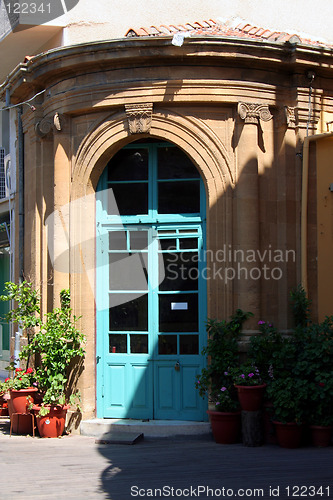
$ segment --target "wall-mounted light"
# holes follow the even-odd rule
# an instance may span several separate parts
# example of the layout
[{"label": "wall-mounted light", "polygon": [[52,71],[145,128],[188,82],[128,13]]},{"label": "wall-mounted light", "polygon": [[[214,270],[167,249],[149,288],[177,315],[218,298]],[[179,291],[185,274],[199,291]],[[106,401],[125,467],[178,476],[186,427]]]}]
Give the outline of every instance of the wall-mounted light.
[{"label": "wall-mounted light", "polygon": [[333,191],[333,184],[332,182],[329,186],[329,189],[332,193]]}]

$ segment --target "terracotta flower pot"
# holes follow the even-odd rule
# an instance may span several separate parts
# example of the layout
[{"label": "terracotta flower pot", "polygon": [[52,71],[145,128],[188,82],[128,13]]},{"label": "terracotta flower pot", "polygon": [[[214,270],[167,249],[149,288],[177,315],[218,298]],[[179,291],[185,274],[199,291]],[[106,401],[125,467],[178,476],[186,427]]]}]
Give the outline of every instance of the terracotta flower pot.
[{"label": "terracotta flower pot", "polygon": [[32,413],[13,413],[11,417],[11,431],[17,434],[28,435],[32,435],[34,431],[33,429],[34,423],[34,417]]},{"label": "terracotta flower pot", "polygon": [[298,424],[295,422],[285,423],[274,421],[276,428],[276,432],[278,444],[282,447],[287,448],[296,448],[300,447],[302,438],[303,426]]},{"label": "terracotta flower pot", "polygon": [[220,412],[207,410],[209,416],[212,429],[213,436],[216,443],[223,444],[231,444],[239,442],[240,437],[241,423],[241,412]]},{"label": "terracotta flower pot", "polygon": [[235,385],[238,393],[238,397],[242,410],[247,411],[257,411],[261,409],[263,400],[264,392],[267,384],[262,384],[260,385],[247,386],[239,385]]},{"label": "terracotta flower pot", "polygon": [[14,414],[15,413],[29,413],[29,409],[27,408],[29,404],[34,402],[34,396],[38,388],[32,387],[24,389],[16,390],[11,390],[10,393],[12,404]]},{"label": "terracotta flower pot", "polygon": [[50,407],[50,410],[48,414],[44,416],[40,416],[37,414],[40,410],[42,406],[34,405],[33,409],[36,415],[37,425],[40,436],[44,438],[56,438],[61,436],[64,432],[66,416],[69,406],[60,406]]},{"label": "terracotta flower pot", "polygon": [[5,403],[1,406],[0,407],[0,416],[8,416],[9,414],[8,409],[8,405],[9,404]]},{"label": "terracotta flower pot", "polygon": [[311,435],[311,439],[313,446],[320,447],[326,447],[330,445],[331,444],[332,436],[332,426],[321,426],[311,425],[310,427]]}]

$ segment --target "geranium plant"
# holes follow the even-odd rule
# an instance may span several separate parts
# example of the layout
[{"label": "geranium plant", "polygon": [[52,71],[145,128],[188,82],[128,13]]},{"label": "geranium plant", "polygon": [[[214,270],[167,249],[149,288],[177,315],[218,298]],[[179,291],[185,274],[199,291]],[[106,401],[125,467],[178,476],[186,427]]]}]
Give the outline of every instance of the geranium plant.
[{"label": "geranium plant", "polygon": [[14,374],[13,378],[7,377],[4,382],[4,386],[8,392],[8,390],[16,390],[25,389],[33,387],[37,387],[37,383],[35,371],[31,368],[29,368],[25,371],[21,368],[17,368],[14,370]]},{"label": "geranium plant", "polygon": [[213,404],[218,411],[234,411],[238,410],[239,406],[236,392],[233,387],[232,375],[231,373],[234,367],[239,364],[238,340],[240,336],[242,325],[253,314],[244,312],[239,309],[231,316],[229,321],[208,320],[206,327],[208,334],[207,346],[202,350],[202,354],[206,356],[208,366],[202,369],[200,376],[197,377],[196,384],[200,396],[204,398],[208,396],[209,401]]},{"label": "geranium plant", "polygon": [[248,357],[249,362],[256,366],[264,383],[269,383],[272,377],[272,361],[274,354],[278,352],[283,344],[283,340],[282,336],[273,325],[272,323],[261,320],[258,322],[259,334],[251,336]]},{"label": "geranium plant", "polygon": [[263,382],[259,371],[257,367],[251,364],[243,364],[233,370],[233,380],[235,385],[250,386],[261,385]]}]

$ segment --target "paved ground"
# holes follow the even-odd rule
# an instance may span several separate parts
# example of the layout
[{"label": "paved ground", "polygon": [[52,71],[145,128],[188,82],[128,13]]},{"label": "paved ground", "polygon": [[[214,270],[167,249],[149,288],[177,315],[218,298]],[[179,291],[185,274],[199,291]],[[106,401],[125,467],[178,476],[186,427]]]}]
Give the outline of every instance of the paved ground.
[{"label": "paved ground", "polygon": [[[128,500],[132,498],[228,498],[233,497],[258,498],[314,498],[318,499],[333,498],[333,447],[318,449],[308,447],[295,450],[286,450],[272,444],[256,448],[248,448],[241,445],[218,445],[209,439],[165,439],[145,440],[135,445],[117,445],[97,444],[94,438],[83,436],[66,436],[59,439],[44,439],[13,435],[8,437],[8,424],[0,424],[0,499],[42,499],[48,500],[64,498],[72,500],[98,499]],[[299,485],[305,488],[298,490]]]}]

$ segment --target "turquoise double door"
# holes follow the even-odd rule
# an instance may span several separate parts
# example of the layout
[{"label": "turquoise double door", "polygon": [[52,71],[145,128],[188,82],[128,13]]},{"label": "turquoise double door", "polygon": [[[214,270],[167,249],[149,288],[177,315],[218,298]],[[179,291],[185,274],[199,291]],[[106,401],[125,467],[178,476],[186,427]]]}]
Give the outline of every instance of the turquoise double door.
[{"label": "turquoise double door", "polygon": [[205,362],[201,352],[205,342],[206,298],[205,263],[205,194],[202,181],[197,170],[184,153],[173,145],[154,141],[147,143],[135,143],[116,154],[109,162],[99,182],[97,200],[97,270],[96,279],[97,329],[97,416],[107,418],[206,420],[207,403],[200,398],[194,383]]}]

